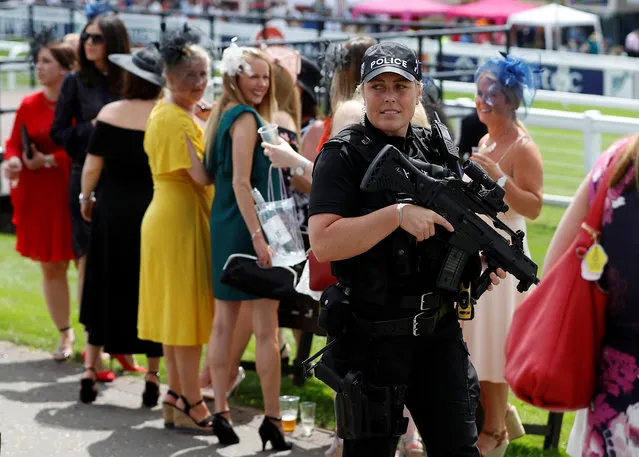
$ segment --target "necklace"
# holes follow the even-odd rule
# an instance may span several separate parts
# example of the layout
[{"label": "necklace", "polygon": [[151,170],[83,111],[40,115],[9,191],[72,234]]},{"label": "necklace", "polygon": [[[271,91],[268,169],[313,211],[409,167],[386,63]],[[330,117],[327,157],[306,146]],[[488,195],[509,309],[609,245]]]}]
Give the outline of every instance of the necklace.
[{"label": "necklace", "polygon": [[503,133],[488,146],[487,145],[490,140],[490,136],[489,134],[488,138],[485,143],[481,146],[480,147],[480,152],[482,152],[486,154],[488,154],[492,153],[495,149],[499,140],[500,140],[510,132],[512,128],[512,123]]}]

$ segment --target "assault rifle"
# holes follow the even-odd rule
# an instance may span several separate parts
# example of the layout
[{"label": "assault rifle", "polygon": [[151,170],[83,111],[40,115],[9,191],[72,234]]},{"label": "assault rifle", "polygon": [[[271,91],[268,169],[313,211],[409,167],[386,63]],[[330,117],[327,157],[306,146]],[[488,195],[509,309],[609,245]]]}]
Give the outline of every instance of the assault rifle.
[{"label": "assault rifle", "polygon": [[[463,164],[463,172],[471,179],[465,182],[445,168],[409,158],[392,145],[387,145],[377,155],[369,167],[360,185],[362,191],[390,190],[404,194],[415,204],[433,210],[451,223],[455,230],[451,233],[438,228],[436,234],[449,244],[444,266],[437,279],[437,287],[458,294],[463,270],[469,257],[481,251],[488,265],[470,292],[473,299],[479,298],[491,283],[490,274],[500,267],[520,280],[516,290],[522,292],[528,290],[531,285],[539,282],[536,264],[524,254],[523,245],[524,233],[520,230],[515,232],[498,218],[496,214],[508,211],[508,206],[503,200],[505,191],[491,179],[479,165],[469,161]],[[506,232],[510,238],[509,242],[477,214],[488,215],[495,227]]]}]

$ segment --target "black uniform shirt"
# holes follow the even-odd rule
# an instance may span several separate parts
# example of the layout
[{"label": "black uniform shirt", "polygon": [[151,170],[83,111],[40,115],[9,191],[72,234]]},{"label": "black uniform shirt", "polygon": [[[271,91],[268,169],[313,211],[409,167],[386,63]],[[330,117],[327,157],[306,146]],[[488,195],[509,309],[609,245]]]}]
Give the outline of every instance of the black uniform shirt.
[{"label": "black uniform shirt", "polygon": [[[359,195],[361,181],[370,163],[359,154],[354,154],[344,151],[340,145],[327,144],[323,148],[314,165],[312,190],[310,196],[309,217],[315,214],[329,213],[338,215],[342,217],[359,217]],[[374,144],[373,150],[378,153],[385,145],[390,144],[405,152],[409,152],[408,146],[414,135],[410,127],[406,137],[388,136],[372,125],[366,117],[365,124],[367,134]]]}]

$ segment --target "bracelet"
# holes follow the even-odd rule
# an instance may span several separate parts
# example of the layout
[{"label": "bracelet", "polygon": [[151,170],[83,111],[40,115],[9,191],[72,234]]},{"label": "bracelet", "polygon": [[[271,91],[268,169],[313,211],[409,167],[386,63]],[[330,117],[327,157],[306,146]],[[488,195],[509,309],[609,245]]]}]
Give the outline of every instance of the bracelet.
[{"label": "bracelet", "polygon": [[80,204],[84,204],[93,203],[96,201],[95,194],[94,192],[91,192],[88,199],[87,197],[85,200],[83,193],[80,193],[79,196],[79,200]]},{"label": "bracelet", "polygon": [[397,206],[397,210],[399,221],[398,227],[401,227],[401,225],[403,221],[403,209],[406,205],[406,203],[399,203]]},{"label": "bracelet", "polygon": [[258,234],[262,232],[262,231],[261,227],[258,227],[255,231],[251,233],[251,240],[253,241]]}]

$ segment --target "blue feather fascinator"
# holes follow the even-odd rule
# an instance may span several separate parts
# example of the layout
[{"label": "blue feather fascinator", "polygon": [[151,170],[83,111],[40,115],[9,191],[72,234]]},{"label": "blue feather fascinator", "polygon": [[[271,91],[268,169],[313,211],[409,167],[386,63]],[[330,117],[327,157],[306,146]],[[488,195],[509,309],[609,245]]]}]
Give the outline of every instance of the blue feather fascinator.
[{"label": "blue feather fascinator", "polygon": [[526,109],[531,106],[536,92],[541,87],[541,74],[542,70],[540,66],[526,62],[523,58],[513,57],[503,52],[501,54],[502,58],[493,58],[489,59],[480,66],[475,73],[474,79],[476,83],[480,76],[487,73],[492,74],[501,86],[512,90]]}]

